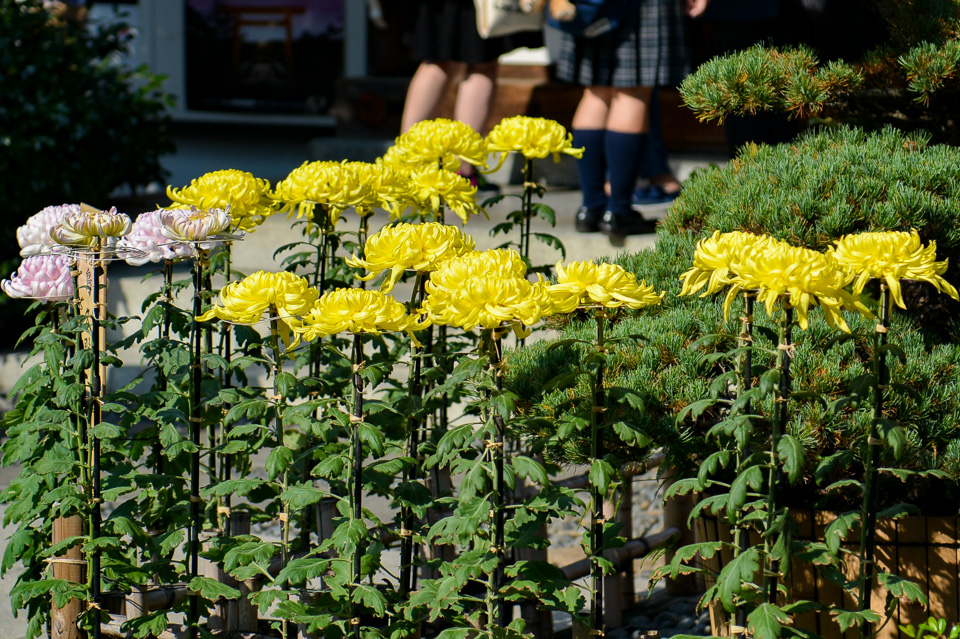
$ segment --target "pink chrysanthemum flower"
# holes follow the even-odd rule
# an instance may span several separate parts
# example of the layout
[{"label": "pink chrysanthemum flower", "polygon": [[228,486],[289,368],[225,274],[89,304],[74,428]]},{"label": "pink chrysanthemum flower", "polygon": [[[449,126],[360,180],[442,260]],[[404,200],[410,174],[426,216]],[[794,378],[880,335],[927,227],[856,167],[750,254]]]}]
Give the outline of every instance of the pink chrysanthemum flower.
[{"label": "pink chrysanthemum flower", "polygon": [[133,223],[130,233],[121,239],[118,243],[118,249],[129,249],[143,252],[143,255],[134,255],[125,257],[125,262],[138,267],[148,262],[159,262],[163,260],[172,260],[193,257],[194,248],[189,244],[172,240],[163,233],[162,215],[164,211],[154,210],[140,214]]},{"label": "pink chrysanthemum flower", "polygon": [[26,257],[16,272],[11,277],[0,282],[0,287],[9,297],[38,299],[52,302],[71,300],[74,295],[74,284],[68,258],[61,255],[37,255]]},{"label": "pink chrysanthemum flower", "polygon": [[51,230],[62,222],[68,213],[80,213],[80,204],[65,204],[57,206],[48,206],[29,218],[24,225],[18,228],[16,233],[18,242],[21,248],[20,254],[24,257],[52,252],[53,247],[58,245],[50,235]]}]

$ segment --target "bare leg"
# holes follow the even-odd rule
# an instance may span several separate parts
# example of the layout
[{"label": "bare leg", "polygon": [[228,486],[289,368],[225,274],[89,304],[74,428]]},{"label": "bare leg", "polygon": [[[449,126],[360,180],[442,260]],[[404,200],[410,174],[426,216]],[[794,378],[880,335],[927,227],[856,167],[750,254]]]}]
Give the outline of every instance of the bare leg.
[{"label": "bare leg", "polygon": [[411,81],[406,95],[400,131],[404,133],[417,122],[433,117],[434,113],[442,98],[445,89],[456,69],[457,63],[446,61],[425,61],[420,64]]},{"label": "bare leg", "polygon": [[610,104],[609,112],[604,127],[608,130],[623,133],[647,133],[649,129],[649,104],[651,89],[647,87],[639,87],[627,89],[615,89]]},{"label": "bare leg", "polygon": [[[454,119],[469,125],[481,134],[485,133],[485,126],[490,110],[496,87],[496,75],[498,63],[495,61],[487,63],[468,65],[466,72],[466,77],[459,83],[454,113]],[[474,175],[475,169],[470,164],[461,163],[461,173],[466,176]]]},{"label": "bare leg", "polygon": [[606,128],[614,91],[608,87],[589,87],[585,89],[574,115],[572,122],[572,129],[599,130]]}]

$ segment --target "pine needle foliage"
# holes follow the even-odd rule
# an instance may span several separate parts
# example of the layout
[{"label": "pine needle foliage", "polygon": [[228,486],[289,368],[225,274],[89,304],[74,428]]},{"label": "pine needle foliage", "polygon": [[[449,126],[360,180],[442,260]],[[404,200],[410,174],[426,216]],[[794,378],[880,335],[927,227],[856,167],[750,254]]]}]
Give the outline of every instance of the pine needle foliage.
[{"label": "pine needle foliage", "polygon": [[[759,46],[718,57],[702,65],[681,84],[681,93],[685,102],[701,120],[722,122],[729,116],[779,111],[801,119],[819,115],[848,122],[892,123],[908,129],[922,127],[935,133],[941,139],[956,139],[942,126],[952,119],[950,105],[955,104],[960,82],[960,0],[880,0],[873,8],[881,18],[889,37],[878,47],[866,53],[858,60],[819,60],[810,50]],[[930,119],[930,107],[939,115]]]},{"label": "pine needle foliage", "polygon": [[[714,230],[765,233],[798,245],[822,250],[841,235],[865,231],[918,229],[925,241],[937,240],[938,256],[951,259],[950,281],[958,281],[954,264],[959,260],[960,151],[929,143],[929,135],[910,136],[891,129],[871,134],[858,129],[838,128],[803,136],[797,143],[770,147],[747,146],[729,166],[700,171],[687,182],[683,194],[660,227],[656,248],[618,257],[617,262],[667,295],[659,308],[621,314],[612,330],[618,335],[642,335],[636,343],[617,349],[610,365],[610,385],[631,389],[641,400],[614,412],[650,440],[639,446],[610,429],[607,445],[627,463],[640,462],[653,450],[662,447],[679,472],[695,472],[708,443],[707,432],[724,414],[714,407],[676,423],[683,408],[712,396],[731,396],[735,382],[714,382],[733,373],[733,362],[719,355],[736,347],[741,312],[739,301],[725,320],[722,297],[680,297],[679,275],[691,265],[696,241]],[[960,446],[954,434],[960,418],[960,327],[950,307],[941,307],[942,297],[917,284],[910,291],[911,313],[894,312],[891,330],[906,358],[892,362],[892,378],[904,386],[887,400],[887,418],[904,426],[908,444],[898,459],[887,453],[883,467],[944,471],[953,477],[960,475]],[[800,440],[806,453],[802,496],[816,495],[843,507],[844,494],[824,496],[818,491],[814,472],[821,460],[849,447],[870,419],[861,379],[870,369],[870,335],[876,321],[845,313],[854,337],[841,339],[816,310],[806,331],[795,331],[794,388],[811,394],[795,404],[786,432]],[[540,439],[553,462],[579,464],[585,459],[585,442],[559,436],[550,426],[575,408],[570,398],[585,395],[586,379],[561,389],[550,385],[577,366],[577,352],[541,341],[510,355],[508,385],[527,402],[524,410],[550,418],[538,422]],[[887,476],[883,493],[893,502],[910,496],[915,503],[922,490]],[[595,329],[586,316],[563,326],[558,340],[585,338]],[[775,330],[776,322],[758,309],[754,317],[761,334]],[[754,365],[758,370],[774,365],[774,354],[756,353]],[[770,433],[762,426],[756,430],[757,444]],[[843,467],[835,473],[856,471]]]}]

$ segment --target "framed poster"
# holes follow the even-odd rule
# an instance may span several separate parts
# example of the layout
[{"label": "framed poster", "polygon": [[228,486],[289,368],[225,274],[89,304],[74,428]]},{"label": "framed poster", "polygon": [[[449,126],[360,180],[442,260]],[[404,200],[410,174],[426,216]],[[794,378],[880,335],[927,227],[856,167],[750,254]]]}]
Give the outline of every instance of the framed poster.
[{"label": "framed poster", "polygon": [[333,99],[335,83],[344,72],[344,32],[346,0],[184,0],[186,99],[187,109],[202,111],[320,115],[327,114]]}]

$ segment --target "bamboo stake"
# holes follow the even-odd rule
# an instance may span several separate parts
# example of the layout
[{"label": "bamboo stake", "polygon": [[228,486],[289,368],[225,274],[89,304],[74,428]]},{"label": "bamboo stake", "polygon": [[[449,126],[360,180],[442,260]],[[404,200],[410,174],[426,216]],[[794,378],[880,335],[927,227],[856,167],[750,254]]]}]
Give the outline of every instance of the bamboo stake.
[{"label": "bamboo stake", "polygon": [[[77,624],[77,619],[83,608],[83,602],[78,599],[72,599],[64,607],[59,607],[54,603],[51,610],[51,639],[81,639],[82,635]],[[75,583],[85,582],[85,564],[81,548],[82,544],[78,542],[61,555],[50,560],[54,579],[62,579]],[[61,516],[53,521],[52,541],[54,545],[69,538],[82,536],[84,531],[83,519],[79,514],[67,517]]]}]

